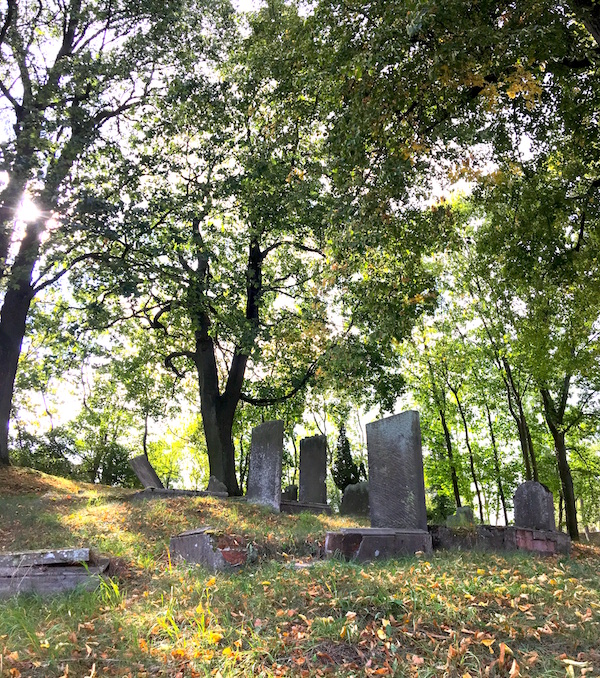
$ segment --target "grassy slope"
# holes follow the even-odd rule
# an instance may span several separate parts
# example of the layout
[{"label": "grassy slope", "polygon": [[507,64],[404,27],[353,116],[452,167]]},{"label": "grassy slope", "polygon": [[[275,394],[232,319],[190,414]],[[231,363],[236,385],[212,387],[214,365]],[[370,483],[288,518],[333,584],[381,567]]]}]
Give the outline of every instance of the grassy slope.
[{"label": "grassy slope", "polygon": [[[504,556],[476,553],[440,554],[361,566],[331,561],[297,569],[294,560],[312,561],[327,530],[350,524],[338,518],[310,516],[277,516],[240,502],[198,498],[130,502],[130,491],[80,484],[21,469],[0,469],[0,550],[87,545],[117,558],[113,577],[95,593],[75,593],[51,599],[23,597],[0,603],[0,676],[127,676],[283,675],[554,676],[598,675],[600,671],[600,549],[577,547],[573,559],[537,558],[514,554]],[[168,538],[181,530],[208,524],[248,538],[259,554],[259,564],[235,574],[212,575],[200,567],[171,566],[167,551]]]}]

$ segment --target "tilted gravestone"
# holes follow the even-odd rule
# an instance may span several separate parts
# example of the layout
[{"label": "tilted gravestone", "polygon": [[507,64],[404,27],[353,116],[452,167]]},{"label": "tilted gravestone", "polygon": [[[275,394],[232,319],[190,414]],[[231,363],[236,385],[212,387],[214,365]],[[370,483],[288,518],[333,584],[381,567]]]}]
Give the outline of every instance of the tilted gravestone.
[{"label": "tilted gravestone", "polygon": [[371,525],[375,528],[389,528],[427,530],[427,522],[419,414],[415,411],[409,411],[370,423],[366,425],[369,466],[369,484]]},{"label": "tilted gravestone", "polygon": [[247,493],[246,497],[249,502],[270,506],[276,511],[280,512],[281,492],[281,484],[284,422],[279,419],[261,424],[253,429],[252,435]]},{"label": "tilted gravestone", "polygon": [[129,463],[132,469],[144,487],[145,488],[153,488],[164,489],[163,485],[149,461],[146,455],[142,454],[129,460]]},{"label": "tilted gravestone", "polygon": [[325,435],[319,435],[302,439],[300,443],[299,501],[306,503],[327,504],[326,480],[327,458],[327,441]]},{"label": "tilted gravestone", "polygon": [[535,481],[526,481],[517,488],[514,497],[514,507],[515,527],[528,528],[528,529],[554,531],[555,529],[554,504],[552,492],[544,485]]}]

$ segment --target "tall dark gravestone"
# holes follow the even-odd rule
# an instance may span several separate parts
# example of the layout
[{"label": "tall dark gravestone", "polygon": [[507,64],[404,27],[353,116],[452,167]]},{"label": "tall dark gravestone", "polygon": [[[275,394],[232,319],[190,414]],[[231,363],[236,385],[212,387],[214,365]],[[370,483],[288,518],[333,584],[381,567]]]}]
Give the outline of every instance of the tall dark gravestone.
[{"label": "tall dark gravestone", "polygon": [[324,434],[302,439],[300,443],[299,499],[301,503],[327,504],[326,480],[327,458],[327,442]]},{"label": "tall dark gravestone", "polygon": [[246,497],[249,502],[269,506],[278,512],[280,511],[281,495],[281,483],[284,423],[280,419],[261,424],[253,429],[251,445],[248,484]]},{"label": "tall dark gravestone", "polygon": [[349,559],[364,561],[432,551],[432,539],[427,529],[427,523],[419,415],[416,411],[410,411],[366,424],[369,467],[369,497],[371,528],[349,528],[326,533],[325,550],[326,555],[340,554]]},{"label": "tall dark gravestone", "polygon": [[366,425],[368,451],[371,525],[375,528],[389,528],[427,530],[427,522],[419,414],[415,411],[409,411],[370,423]]}]

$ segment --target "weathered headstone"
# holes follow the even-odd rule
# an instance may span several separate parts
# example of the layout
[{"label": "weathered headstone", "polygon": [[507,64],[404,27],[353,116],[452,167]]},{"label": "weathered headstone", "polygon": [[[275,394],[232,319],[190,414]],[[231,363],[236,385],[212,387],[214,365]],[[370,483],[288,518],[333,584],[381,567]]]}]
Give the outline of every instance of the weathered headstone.
[{"label": "weathered headstone", "polygon": [[526,481],[517,488],[514,497],[514,507],[515,527],[529,528],[535,530],[545,530],[552,531],[556,529],[555,524],[553,495],[547,487],[537,481]]},{"label": "weathered headstone", "polygon": [[370,504],[371,525],[375,528],[387,528],[427,530],[427,522],[419,414],[415,411],[409,411],[370,423],[366,425],[369,466]]},{"label": "weathered headstone", "polygon": [[369,465],[369,497],[371,528],[353,528],[326,533],[325,550],[326,555],[341,554],[347,558],[359,560],[371,560],[432,550],[432,538],[427,529],[427,522],[419,416],[417,412],[411,411],[367,424],[367,438]]},{"label": "weathered headstone", "polygon": [[224,494],[228,494],[227,487],[222,481],[218,480],[215,476],[211,475],[206,489],[208,493],[221,495]]},{"label": "weathered headstone", "polygon": [[446,526],[452,528],[469,528],[475,526],[475,520],[473,510],[471,507],[467,506],[457,507],[455,514],[451,515],[446,518]]},{"label": "weathered headstone", "polygon": [[164,489],[163,485],[149,461],[146,455],[142,454],[129,460],[129,463],[132,469],[144,487],[145,488],[152,488]]},{"label": "weathered headstone", "polygon": [[292,502],[298,502],[298,489],[297,485],[292,484],[287,486],[282,492],[281,497],[281,501]]},{"label": "weathered headstone", "polygon": [[326,480],[327,458],[327,441],[325,435],[319,435],[302,439],[300,443],[299,498],[299,502],[327,504]]},{"label": "weathered headstone", "polygon": [[348,485],[344,491],[340,507],[340,515],[355,515],[368,517],[370,513],[369,510],[369,483],[365,481]]},{"label": "weathered headstone", "polygon": [[281,483],[284,423],[280,419],[263,423],[253,429],[252,435],[248,482],[246,499],[250,502],[269,506],[276,511],[280,511],[281,493]]}]

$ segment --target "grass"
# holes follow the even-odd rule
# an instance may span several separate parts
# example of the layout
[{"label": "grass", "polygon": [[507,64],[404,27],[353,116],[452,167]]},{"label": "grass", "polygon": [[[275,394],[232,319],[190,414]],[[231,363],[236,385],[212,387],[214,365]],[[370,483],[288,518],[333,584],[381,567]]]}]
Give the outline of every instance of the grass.
[{"label": "grass", "polygon": [[[328,516],[278,516],[241,502],[188,497],[140,502],[131,501],[129,492],[76,484],[35,474],[34,489],[28,489],[24,470],[20,470],[20,492],[7,497],[2,489],[12,470],[0,470],[0,550],[87,545],[116,558],[111,575],[96,592],[77,592],[52,598],[23,596],[0,603],[0,676],[140,676],[356,676],[565,676],[598,675],[600,668],[600,551],[591,547],[577,547],[572,558],[541,558],[520,554],[440,553],[360,566],[335,560],[321,561],[317,557],[325,532],[351,523]],[[245,537],[259,553],[258,563],[240,572],[214,575],[202,568],[171,564],[167,547],[171,534],[205,524]]]}]

